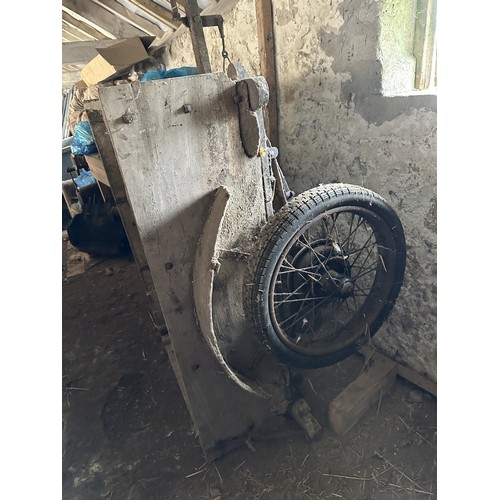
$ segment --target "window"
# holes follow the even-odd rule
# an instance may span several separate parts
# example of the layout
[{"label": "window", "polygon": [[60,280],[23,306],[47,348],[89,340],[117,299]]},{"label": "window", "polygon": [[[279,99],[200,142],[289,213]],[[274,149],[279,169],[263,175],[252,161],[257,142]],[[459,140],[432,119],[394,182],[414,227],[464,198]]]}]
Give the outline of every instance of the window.
[{"label": "window", "polygon": [[379,56],[382,66],[382,91],[384,95],[406,95],[426,93],[434,93],[437,86],[436,14],[436,0],[384,0],[380,15],[380,35]]}]

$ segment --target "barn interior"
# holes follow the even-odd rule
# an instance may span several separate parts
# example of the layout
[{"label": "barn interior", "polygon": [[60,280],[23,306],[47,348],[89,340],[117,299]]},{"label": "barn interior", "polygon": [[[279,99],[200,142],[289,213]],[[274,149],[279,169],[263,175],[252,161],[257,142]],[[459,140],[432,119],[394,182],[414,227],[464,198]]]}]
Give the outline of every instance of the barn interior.
[{"label": "barn interior", "polygon": [[[155,0],[62,0],[63,179],[62,395],[62,493],[68,499],[104,498],[151,499],[188,498],[342,498],[350,499],[437,498],[437,57],[435,0],[340,1],[236,0],[170,2]],[[94,140],[82,144],[83,125]]]},{"label": "barn interior", "polygon": [[[41,260],[38,279],[29,278],[26,266],[6,266],[14,276],[9,297],[34,292],[30,317],[47,320],[47,327],[27,328],[34,357],[26,383],[11,385],[6,399],[29,405],[24,412],[5,413],[10,429],[21,424],[24,434],[13,433],[12,466],[22,463],[19,435],[42,443],[41,449],[55,448],[52,464],[42,451],[38,464],[39,480],[16,482],[26,492],[52,477],[54,494],[67,498],[423,498],[452,497],[487,498],[494,489],[480,449],[468,452],[468,445],[495,450],[494,386],[497,347],[494,338],[495,289],[495,266],[491,266],[484,287],[471,289],[463,258],[474,246],[463,245],[465,233],[474,241],[493,237],[495,207],[480,206],[481,213],[460,205],[458,196],[475,176],[476,185],[494,185],[479,165],[492,166],[495,156],[495,100],[473,102],[462,75],[447,76],[447,63],[460,69],[472,60],[481,71],[493,68],[486,52],[468,46],[462,36],[440,35],[439,85],[443,88],[439,117],[454,117],[438,129],[435,2],[370,0],[302,2],[291,0],[222,0],[203,3],[132,0],[64,1],[53,9],[54,26],[41,33],[42,12],[25,30],[62,38],[32,61],[39,82],[53,81],[43,96],[63,103],[62,183],[90,178],[90,185],[70,191],[70,203],[63,197],[62,251],[59,255],[59,226],[54,228],[55,250]],[[389,309],[344,359],[305,357],[299,347],[307,338],[283,328],[277,303],[283,288],[308,284],[312,302],[330,295],[338,303],[354,303],[355,262],[336,248],[330,225],[336,212],[367,221],[376,239],[392,241],[370,206],[361,201],[372,193],[382,219],[394,213],[404,236],[395,242],[397,256],[404,249],[404,276],[391,282]],[[138,41],[155,67],[154,81],[142,80],[146,59],[131,63],[93,86],[94,96],[83,104],[97,149],[82,166],[71,149],[74,133],[68,123],[71,100],[86,88],[84,68],[107,49]],[[121,235],[123,244],[115,255],[86,247],[99,232],[89,231],[86,243],[75,241],[70,227],[84,206],[99,205]],[[47,225],[34,222],[24,249],[4,247],[9,257],[33,262],[33,242],[48,241]],[[327,235],[300,251],[307,224],[323,210]],[[21,97],[7,101],[13,128],[22,129],[18,105],[34,94],[32,77]],[[38,183],[31,198],[41,208],[60,196],[58,171],[42,203]],[[471,22],[458,11],[439,17],[457,28]],[[495,30],[491,13],[477,37],[486,43]],[[276,274],[286,272],[286,252],[294,261],[293,277],[284,284]],[[57,274],[55,300],[49,300],[50,258]],[[392,265],[379,241],[377,272]],[[20,41],[16,57],[34,50],[33,39]],[[19,322],[27,310],[16,312],[13,300],[5,316]],[[458,405],[441,418],[439,448],[436,417],[451,404]],[[58,110],[52,126],[58,163]],[[302,315],[300,328],[315,326],[308,315]],[[20,372],[19,362],[10,360],[7,373]],[[299,316],[300,301],[283,307]],[[307,265],[326,256],[310,275]],[[343,318],[330,314],[332,330]],[[327,281],[340,273],[342,286]],[[483,195],[480,202],[494,203],[494,196]],[[34,220],[32,203],[24,220]],[[439,366],[440,406],[436,393]],[[5,232],[16,234],[9,222]]]}]

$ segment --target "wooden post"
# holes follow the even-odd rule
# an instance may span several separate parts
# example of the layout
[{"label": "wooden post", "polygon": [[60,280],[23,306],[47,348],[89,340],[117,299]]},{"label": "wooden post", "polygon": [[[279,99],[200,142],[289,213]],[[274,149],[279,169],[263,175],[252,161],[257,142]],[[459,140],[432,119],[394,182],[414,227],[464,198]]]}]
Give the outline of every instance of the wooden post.
[{"label": "wooden post", "polygon": [[199,8],[196,0],[186,0],[185,3],[186,16],[188,21],[188,25],[190,32],[196,63],[199,73],[210,73],[212,72],[205,38],[203,28],[202,20],[199,14]]},{"label": "wooden post", "polygon": [[259,43],[260,63],[261,74],[265,77],[269,87],[269,102],[264,115],[266,131],[272,145],[279,148],[278,114],[277,101],[277,83],[274,36],[273,17],[273,4],[272,0],[256,0],[256,11]]}]

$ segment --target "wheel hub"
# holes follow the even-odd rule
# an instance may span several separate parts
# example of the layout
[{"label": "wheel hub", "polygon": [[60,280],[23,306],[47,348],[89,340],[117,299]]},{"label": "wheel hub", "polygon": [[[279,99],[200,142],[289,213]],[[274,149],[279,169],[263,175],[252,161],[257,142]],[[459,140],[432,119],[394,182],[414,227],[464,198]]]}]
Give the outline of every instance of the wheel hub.
[{"label": "wheel hub", "polygon": [[[308,269],[308,274],[299,273],[301,281],[308,280],[312,282],[315,296],[335,295],[342,298],[346,298],[354,294],[354,284],[351,278],[351,270],[347,260],[338,245],[330,243],[326,243],[320,240],[310,244],[310,249],[303,249],[296,257],[294,264],[298,270],[303,269]],[[312,263],[316,269],[313,274],[310,270]]]},{"label": "wheel hub", "polygon": [[354,283],[346,274],[340,273],[333,269],[328,269],[328,273],[324,269],[321,278],[319,281],[322,289],[326,292],[330,294],[334,293],[343,298],[346,298],[354,294]]}]

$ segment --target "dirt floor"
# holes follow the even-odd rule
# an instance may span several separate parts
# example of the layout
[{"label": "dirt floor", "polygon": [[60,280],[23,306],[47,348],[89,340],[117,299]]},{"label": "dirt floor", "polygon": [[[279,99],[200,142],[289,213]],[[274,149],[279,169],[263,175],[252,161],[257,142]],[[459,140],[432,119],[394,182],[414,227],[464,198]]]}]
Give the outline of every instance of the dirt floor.
[{"label": "dirt floor", "polygon": [[63,232],[62,306],[63,358],[62,402],[63,430],[62,457],[62,498],[76,500],[102,499],[128,500],[205,499],[342,499],[353,500],[436,499],[436,398],[399,377],[391,392],[383,397],[346,436],[338,437],[329,427],[327,415],[329,402],[360,374],[364,360],[354,356],[332,367],[298,373],[303,394],[323,428],[321,435],[311,441],[293,419],[285,419],[272,435],[253,438],[248,444],[211,463],[206,463],[186,407],[158,333],[150,322],[145,296],[136,266],[130,257],[101,260],[83,259],[66,240]]}]

